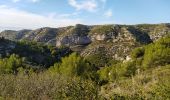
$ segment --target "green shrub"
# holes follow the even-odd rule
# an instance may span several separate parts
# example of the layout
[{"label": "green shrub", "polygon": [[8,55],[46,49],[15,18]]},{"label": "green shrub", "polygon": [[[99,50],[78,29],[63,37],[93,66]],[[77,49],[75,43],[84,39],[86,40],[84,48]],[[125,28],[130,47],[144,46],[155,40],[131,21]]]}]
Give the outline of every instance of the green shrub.
[{"label": "green shrub", "polygon": [[113,82],[108,84],[101,87],[102,89],[102,97],[104,97],[108,99],[109,100],[111,99],[116,100],[118,99],[123,100],[169,100],[170,98],[170,66],[168,65],[166,66],[161,66],[160,68],[156,68],[151,70],[149,70],[142,72],[141,73],[130,78],[129,78],[122,80],[118,80],[117,82]]},{"label": "green shrub", "polygon": [[13,54],[8,58],[0,59],[0,73],[17,73],[17,70],[19,67],[23,67],[22,63],[23,65],[23,61],[22,58],[21,58],[17,55]]},{"label": "green shrub", "polygon": [[106,53],[101,51],[95,54],[92,54],[86,57],[86,60],[93,65],[97,67],[103,67],[107,65],[109,62],[110,64],[110,59],[112,58],[110,58],[104,54]]},{"label": "green shrub", "polygon": [[125,76],[130,77],[130,76],[134,76],[135,75],[137,70],[136,63],[134,62],[130,62],[126,63],[125,67],[126,65],[126,69]]},{"label": "green shrub", "polygon": [[163,38],[156,42],[156,43],[148,45],[147,47],[146,45],[144,58],[143,65],[143,66],[147,67],[163,65],[170,64],[170,59],[169,61],[170,57],[170,39],[168,36],[167,38]]},{"label": "green shrub", "polygon": [[100,85],[101,85],[105,84],[109,82],[109,73],[111,68],[109,67],[104,67],[103,69],[99,70],[97,71],[99,72],[97,72],[99,76],[99,80],[98,80]]},{"label": "green shrub", "polygon": [[14,75],[9,74],[7,75],[0,75],[0,97],[4,98],[6,100],[42,100],[40,99],[51,100],[94,100],[98,100],[99,96],[98,93],[99,89],[97,85],[92,81],[88,80],[84,80],[76,77],[68,77],[70,76],[65,77],[62,75],[56,74],[52,74],[48,72],[43,72],[43,73],[36,74],[38,73],[34,73],[27,75],[22,74]]},{"label": "green shrub", "polygon": [[113,27],[114,29],[113,25],[102,25],[100,26],[96,26],[93,28],[92,29],[90,32],[92,34],[96,33],[100,34],[104,34],[109,33],[114,31]]},{"label": "green shrub", "polygon": [[142,47],[138,48],[136,48],[132,51],[131,56],[133,59],[139,58],[144,56],[145,49]]},{"label": "green shrub", "polygon": [[75,53],[73,53],[67,57],[62,58],[61,63],[57,63],[50,69],[54,72],[56,71],[58,73],[68,76],[79,76],[87,78],[89,77],[93,77],[93,73],[94,75],[96,70],[95,67],[91,65],[84,59],[77,54]]},{"label": "green shrub", "polygon": [[112,65],[108,67],[105,67],[97,71],[99,72],[97,72],[99,76],[99,81],[101,84],[101,85],[106,83],[110,81],[111,82],[113,82],[121,79],[127,76],[128,75],[130,75],[134,73],[129,71],[128,72],[127,68],[132,66],[126,64],[118,63],[119,64]]}]

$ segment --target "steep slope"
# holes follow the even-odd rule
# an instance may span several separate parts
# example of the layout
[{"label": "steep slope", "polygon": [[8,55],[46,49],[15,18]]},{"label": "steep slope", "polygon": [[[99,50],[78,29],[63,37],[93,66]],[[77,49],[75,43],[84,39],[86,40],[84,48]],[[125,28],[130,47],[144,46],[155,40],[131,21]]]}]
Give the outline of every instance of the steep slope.
[{"label": "steep slope", "polygon": [[57,39],[56,46],[64,46],[62,45],[67,46],[71,46],[69,47],[79,45],[85,45],[91,43],[91,39],[87,36],[89,31],[89,27],[84,25],[77,24],[75,27],[68,27],[63,33],[59,33],[59,36],[58,34]]},{"label": "steep slope", "polygon": [[[57,29],[53,28],[49,28],[45,27],[47,28],[42,28],[35,30],[31,31],[25,35],[22,39],[25,40],[34,41],[43,43],[47,43],[52,40],[55,40],[57,32]],[[50,43],[53,44],[55,43]]]}]

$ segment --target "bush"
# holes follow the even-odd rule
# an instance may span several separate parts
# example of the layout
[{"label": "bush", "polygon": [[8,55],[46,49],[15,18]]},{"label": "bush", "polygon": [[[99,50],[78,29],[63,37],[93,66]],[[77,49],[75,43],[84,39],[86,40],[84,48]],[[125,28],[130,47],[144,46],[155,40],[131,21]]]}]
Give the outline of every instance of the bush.
[{"label": "bush", "polygon": [[116,100],[118,99],[123,100],[168,100],[170,97],[170,67],[169,65],[167,66],[161,66],[160,68],[156,68],[151,70],[148,70],[132,77],[122,80],[118,80],[117,82],[111,83],[108,84],[101,87],[102,92],[102,97],[104,97],[109,100],[111,99]]},{"label": "bush", "polygon": [[3,74],[8,73],[17,73],[17,69],[20,67],[23,67],[22,63],[23,65],[23,61],[22,58],[21,58],[17,55],[13,54],[8,58],[0,59],[0,73],[5,73]]},{"label": "bush", "polygon": [[109,33],[114,31],[113,27],[114,29],[113,25],[103,25],[101,26],[97,26],[93,28],[92,29],[90,32],[92,34],[96,33],[100,34],[104,34]]},{"label": "bush", "polygon": [[169,61],[170,57],[170,39],[168,36],[167,38],[163,38],[156,42],[156,43],[148,45],[147,47],[146,45],[144,58],[143,65],[143,66],[148,67],[155,66],[159,66],[163,65],[161,66],[168,64],[170,64],[170,59]]},{"label": "bush", "polygon": [[54,100],[52,99],[61,100],[90,100],[88,99],[94,100],[98,100],[99,97],[98,94],[99,89],[97,85],[93,82],[89,80],[83,80],[76,77],[65,77],[61,75],[56,74],[52,74],[48,72],[44,72],[39,74],[35,73],[34,73],[27,75],[22,74],[14,75],[8,74],[10,75],[0,75],[0,97],[1,97],[8,100],[32,100],[36,99],[37,100],[41,99],[46,100]]},{"label": "bush", "polygon": [[22,57],[26,57],[28,61],[34,63],[34,65],[41,66],[46,66],[44,67],[48,68],[53,65],[54,65],[54,63],[61,60],[61,57],[65,56],[71,53],[71,50],[70,49],[65,47],[61,48],[57,48],[52,46],[49,46],[34,42],[22,41],[20,41],[16,43],[16,47],[11,51],[16,54],[17,54]]},{"label": "bush", "polygon": [[107,56],[105,51],[99,51],[98,53],[94,54],[92,54],[86,57],[86,60],[93,65],[99,68],[99,67],[103,67],[107,65],[109,62],[110,64],[110,60],[111,58]]},{"label": "bush", "polygon": [[130,77],[135,75],[137,70],[137,67],[135,62],[127,62],[125,66],[126,66],[126,69],[125,76]]},{"label": "bush", "polygon": [[87,77],[85,78],[89,77],[93,77],[94,72],[96,71],[95,67],[92,66],[84,59],[77,54],[75,53],[73,53],[67,57],[62,58],[62,59],[61,63],[56,63],[52,69],[53,70],[61,74],[68,76],[76,76]]},{"label": "bush", "polygon": [[97,71],[99,72],[97,72],[99,76],[99,81],[100,85],[107,84],[105,83],[112,82],[116,82],[116,81],[131,77],[135,76],[136,74],[137,68],[138,70],[137,63],[138,62],[134,61],[132,62],[120,63],[114,64],[108,67],[105,67]]},{"label": "bush", "polygon": [[139,47],[141,48],[137,48],[132,51],[131,56],[134,60],[135,59],[138,58],[143,57],[145,50],[143,47]]}]

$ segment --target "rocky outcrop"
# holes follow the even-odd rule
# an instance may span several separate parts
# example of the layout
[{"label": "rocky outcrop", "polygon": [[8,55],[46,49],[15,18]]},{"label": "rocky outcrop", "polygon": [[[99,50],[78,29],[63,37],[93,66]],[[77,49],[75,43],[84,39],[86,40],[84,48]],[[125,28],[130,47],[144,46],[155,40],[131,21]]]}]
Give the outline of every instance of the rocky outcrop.
[{"label": "rocky outcrop", "polygon": [[149,35],[149,37],[153,42],[158,40],[159,39],[163,37],[170,36],[170,24],[142,24],[144,25],[139,25],[135,26],[137,29],[144,33]]},{"label": "rocky outcrop", "polygon": [[4,30],[6,31],[2,31],[0,34],[0,37],[5,37],[7,39],[11,40],[15,40],[17,36],[17,31],[8,30]]},{"label": "rocky outcrop", "polygon": [[161,38],[169,35],[170,37],[170,32],[162,32],[155,34],[151,34],[150,36],[151,40],[156,41]]},{"label": "rocky outcrop", "polygon": [[46,43],[56,38],[57,33],[57,29],[53,28],[42,28],[35,30],[31,31],[25,35],[22,39],[25,40],[31,40],[32,42],[32,40],[37,42]]},{"label": "rocky outcrop", "polygon": [[57,47],[62,46],[69,46],[82,45],[86,45],[90,43],[91,43],[91,39],[87,36],[81,36],[75,35],[72,35],[63,37],[57,39],[56,45]]},{"label": "rocky outcrop", "polygon": [[88,37],[89,27],[84,25],[79,24],[74,27],[72,27],[67,30],[62,34],[59,34],[57,37],[56,41],[56,45],[57,47],[60,46],[71,46],[82,45],[86,45],[92,42],[91,41],[91,40],[89,36]]},{"label": "rocky outcrop", "polygon": [[91,54],[93,54],[102,49],[97,49],[101,47],[105,49],[106,55],[108,55],[115,59],[126,59],[126,58],[129,54],[133,48],[156,41],[160,38],[170,35],[170,24],[157,24],[151,25],[147,24],[133,25],[96,25],[90,26],[78,24],[74,26],[63,27],[57,28],[49,28],[47,27],[34,30],[30,30],[12,31],[10,30],[4,31],[0,33],[0,37],[4,37],[11,40],[25,40],[38,42],[59,47],[62,46],[66,46],[72,48],[77,52],[80,52],[82,56],[87,56]]}]

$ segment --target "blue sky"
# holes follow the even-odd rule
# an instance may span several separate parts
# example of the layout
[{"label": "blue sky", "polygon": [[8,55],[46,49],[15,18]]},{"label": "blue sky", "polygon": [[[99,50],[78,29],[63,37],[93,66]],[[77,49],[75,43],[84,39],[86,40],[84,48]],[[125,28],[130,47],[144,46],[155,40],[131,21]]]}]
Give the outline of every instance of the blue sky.
[{"label": "blue sky", "polygon": [[78,23],[91,25],[96,24],[130,24],[153,23],[166,23],[170,22],[170,0],[0,0],[0,30],[7,29],[14,29],[14,30],[26,28],[29,29],[33,29],[43,27],[59,27],[63,26],[74,25]]}]

